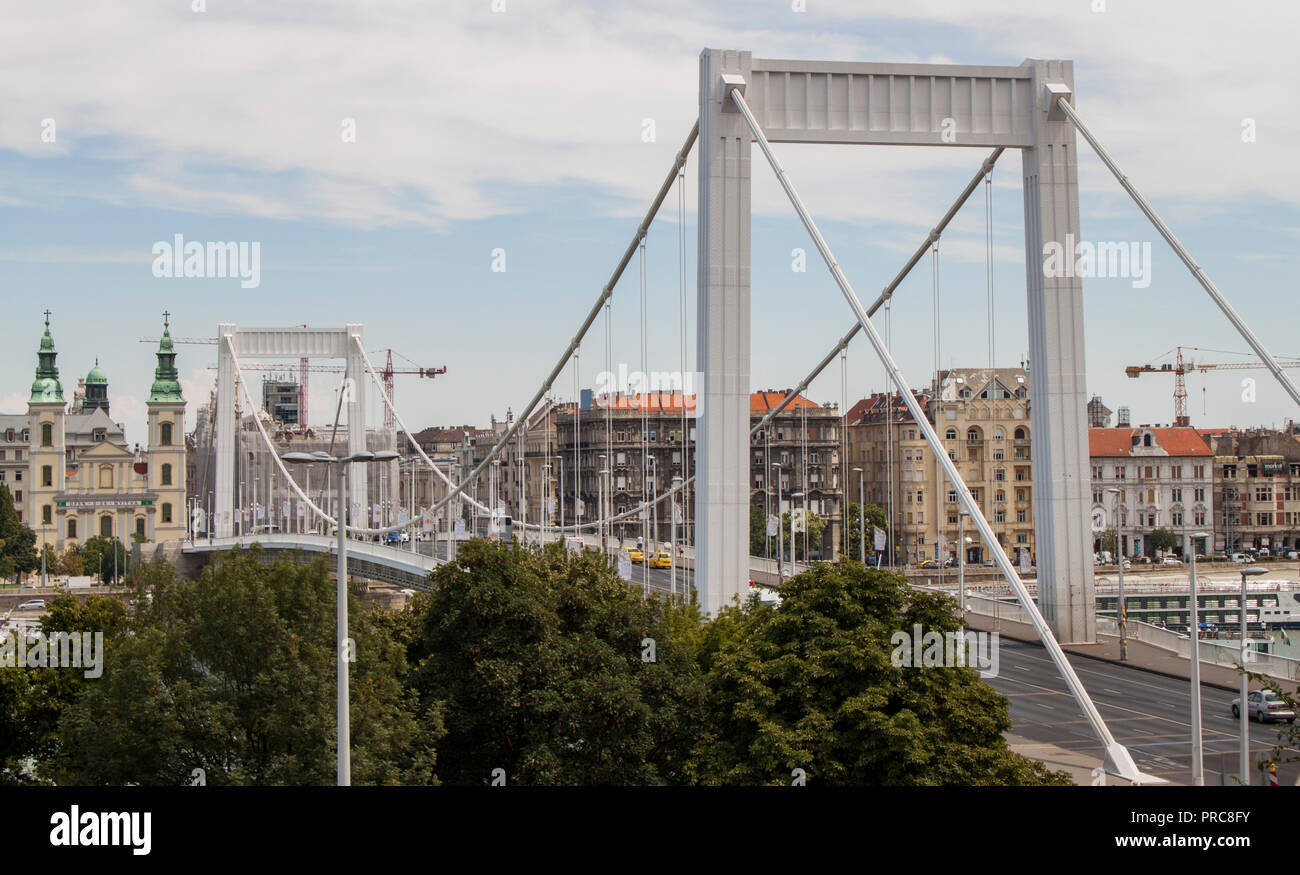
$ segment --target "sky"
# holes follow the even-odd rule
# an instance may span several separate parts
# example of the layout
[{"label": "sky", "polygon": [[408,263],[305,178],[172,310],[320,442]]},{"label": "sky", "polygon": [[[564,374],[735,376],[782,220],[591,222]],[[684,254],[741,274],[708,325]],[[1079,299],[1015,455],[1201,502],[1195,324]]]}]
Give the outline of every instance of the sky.
[{"label": "sky", "polygon": [[[745,49],[762,58],[1014,65],[1029,57],[1073,59],[1078,113],[1275,356],[1300,356],[1295,274],[1300,250],[1300,177],[1293,162],[1300,129],[1290,63],[1300,4],[1098,0],[649,2],[461,0],[457,2],[142,0],[126,4],[50,0],[6,6],[0,44],[0,412],[25,412],[45,308],[50,309],[66,397],[98,358],[109,379],[113,415],[141,442],[156,343],[165,309],[175,338],[211,339],[221,321],[256,327],[361,323],[376,364],[392,348],[397,366],[447,367],[437,379],[398,376],[396,402],[409,426],[485,424],[523,407],[558,360],[622,254],[698,112],[698,55],[704,47]],[[1248,347],[1082,141],[1079,162],[1081,229],[1086,240],[1151,243],[1150,286],[1136,289],[1129,278],[1084,280],[1087,391],[1131,410],[1134,424],[1172,421],[1172,376],[1125,377],[1125,365],[1165,362],[1179,344],[1198,362],[1246,362]],[[869,303],[935,223],[984,159],[983,149],[778,145],[774,147],[860,296]],[[752,169],[752,389],[794,386],[854,322],[851,313],[757,149]],[[680,264],[676,189],[650,231],[646,248],[647,363],[652,371],[680,368],[682,274],[685,278],[687,370],[694,370],[696,166],[689,161],[684,188],[686,263]],[[979,366],[989,363],[985,203],[977,192],[939,244],[940,366]],[[994,363],[1018,365],[1028,352],[1020,157],[1010,151],[993,171],[992,202]],[[1280,386],[1262,368],[1188,377],[1189,411],[1195,426],[1280,425],[1297,413]],[[935,365],[934,266],[927,257],[897,291],[893,307],[893,350],[911,385],[926,385]],[[257,243],[260,283],[246,288],[238,277],[155,277],[155,244],[183,240]],[[612,302],[612,364],[640,367],[641,270],[634,259]],[[180,343],[178,362],[192,412],[213,383],[215,346]],[[860,337],[847,354],[848,402],[884,387],[883,367]],[[577,384],[591,386],[604,366],[604,320],[598,320],[584,347]],[[338,375],[313,374],[311,421],[328,421]],[[841,402],[841,368],[833,365],[808,393],[817,402]],[[576,378],[566,367],[554,393],[571,398]],[[808,252],[806,272],[791,270],[795,248]]]}]

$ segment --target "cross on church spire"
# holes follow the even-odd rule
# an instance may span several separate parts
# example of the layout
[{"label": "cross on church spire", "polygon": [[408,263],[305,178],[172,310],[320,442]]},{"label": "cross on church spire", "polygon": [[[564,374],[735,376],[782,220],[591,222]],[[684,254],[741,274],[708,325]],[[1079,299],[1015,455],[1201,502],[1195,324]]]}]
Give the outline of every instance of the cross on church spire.
[{"label": "cross on church spire", "polygon": [[49,328],[51,312],[48,308],[44,312],[45,320],[45,324],[46,328]]},{"label": "cross on church spire", "polygon": [[164,324],[165,328],[169,327],[169,323],[170,311],[163,311],[164,319]]}]

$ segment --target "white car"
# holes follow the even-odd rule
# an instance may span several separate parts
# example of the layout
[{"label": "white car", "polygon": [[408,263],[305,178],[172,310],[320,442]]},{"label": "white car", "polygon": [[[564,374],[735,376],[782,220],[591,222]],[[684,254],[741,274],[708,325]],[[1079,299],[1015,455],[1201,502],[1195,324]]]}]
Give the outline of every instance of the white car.
[{"label": "white car", "polygon": [[[1249,719],[1255,719],[1262,723],[1270,722],[1276,720],[1284,720],[1289,723],[1293,723],[1296,718],[1295,712],[1272,690],[1252,691],[1248,694],[1247,714]],[[1234,718],[1240,717],[1239,709],[1240,697],[1232,699],[1231,709]]]},{"label": "white car", "polygon": [[36,610],[43,610],[47,607],[44,599],[32,599],[19,604],[15,610],[21,611]]},{"label": "white car", "polygon": [[1178,566],[1184,564],[1176,558],[1170,556],[1162,559],[1160,564],[1167,566]]}]

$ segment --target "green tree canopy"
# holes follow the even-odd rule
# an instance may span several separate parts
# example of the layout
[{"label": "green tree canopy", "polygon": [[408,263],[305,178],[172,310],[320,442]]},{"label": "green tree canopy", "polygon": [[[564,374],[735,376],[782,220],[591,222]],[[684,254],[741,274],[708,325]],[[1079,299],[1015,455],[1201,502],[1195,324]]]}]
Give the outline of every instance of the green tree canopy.
[{"label": "green tree canopy", "polygon": [[891,636],[919,624],[927,631],[956,631],[958,624],[950,598],[913,591],[902,576],[846,562],[819,564],[784,585],[782,606],[772,611],[751,600],[745,607],[724,611],[697,640],[697,658],[707,669],[706,718],[688,764],[691,779],[706,784],[789,784],[794,769],[803,769],[809,781],[830,785],[958,785],[1068,783],[1068,778],[1010,751],[1001,733],[1011,726],[1006,700],[981,680],[975,668],[914,668],[893,666]]},{"label": "green tree canopy", "polygon": [[[861,527],[859,521],[861,514],[861,505],[853,501],[847,507],[847,523],[843,532],[845,545],[843,551],[852,559],[860,556]],[[866,556],[874,556],[873,529],[877,528],[884,529],[887,525],[885,510],[874,504],[866,504],[865,517]]]},{"label": "green tree canopy", "polygon": [[127,551],[122,542],[100,536],[96,536],[86,540],[80,551],[84,573],[92,575],[102,575],[102,581],[106,584],[113,583],[125,576],[127,568]]},{"label": "green tree canopy", "polygon": [[[232,553],[205,569],[197,581],[179,581],[169,566],[144,566],[133,602],[132,635],[119,638],[108,648],[103,679],[90,686],[61,719],[62,755],[51,772],[63,784],[189,784],[194,768],[204,769],[208,784],[331,784],[335,782],[335,587],[323,559],[304,565],[285,557],[268,564],[259,548]],[[428,783],[433,779],[434,745],[441,731],[437,709],[422,709],[407,689],[405,653],[392,624],[350,605],[349,633],[355,644],[355,662],[351,663],[352,773],[354,783]]]},{"label": "green tree canopy", "polygon": [[[416,686],[425,705],[443,703],[447,734],[439,746],[440,779],[452,784],[483,785],[501,768],[508,784],[549,785],[653,784],[679,781],[702,686],[689,652],[670,635],[674,613],[690,612],[630,588],[595,552],[567,555],[557,547],[533,552],[511,544],[474,540],[461,545],[456,560],[432,574],[432,592],[415,600],[419,633],[411,648],[411,663],[419,662]],[[691,625],[678,617],[677,629]]]},{"label": "green tree canopy", "polygon": [[1166,552],[1174,550],[1181,543],[1178,535],[1166,528],[1157,528],[1147,536],[1147,541],[1153,550],[1160,552]]},{"label": "green tree canopy", "polygon": [[12,495],[5,484],[0,483],[0,576],[10,576],[16,574],[25,574],[37,568],[39,561],[35,546],[36,538],[33,530],[21,522],[14,507]]}]

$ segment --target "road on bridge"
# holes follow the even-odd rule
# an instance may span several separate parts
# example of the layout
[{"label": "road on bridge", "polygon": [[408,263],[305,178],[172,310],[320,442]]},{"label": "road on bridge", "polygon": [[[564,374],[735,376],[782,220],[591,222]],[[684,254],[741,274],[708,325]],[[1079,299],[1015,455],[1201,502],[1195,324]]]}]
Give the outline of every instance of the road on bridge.
[{"label": "road on bridge", "polygon": [[[1191,785],[1190,692],[1189,682],[1133,668],[1076,656],[1069,660],[1117,740],[1127,746],[1140,769],[1174,783]],[[1040,645],[999,639],[999,676],[989,681],[996,690],[1009,698],[1013,732],[1031,741],[1048,743],[1101,757],[1099,744],[1052,661]],[[1238,720],[1231,715],[1231,702],[1238,694],[1202,685],[1205,785],[1234,784],[1239,747]],[[1252,764],[1270,753],[1285,723],[1262,725],[1251,721],[1249,725]],[[1300,775],[1300,764],[1278,762],[1279,784],[1295,785]],[[1257,771],[1252,774],[1252,785],[1266,784],[1266,778]],[[1289,749],[1282,758],[1300,757],[1300,750]]]},{"label": "road on bridge", "polygon": [[[639,586],[646,579],[651,590],[668,595],[671,591],[671,573],[669,569],[649,568],[633,563],[631,583]],[[693,571],[689,569],[678,569],[677,580],[678,593],[682,591],[683,577],[693,586]],[[417,541],[415,546],[420,553],[427,556],[433,556],[433,543],[429,541]],[[447,555],[447,546],[444,540],[438,543],[438,557],[445,559]]]}]

